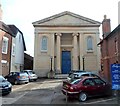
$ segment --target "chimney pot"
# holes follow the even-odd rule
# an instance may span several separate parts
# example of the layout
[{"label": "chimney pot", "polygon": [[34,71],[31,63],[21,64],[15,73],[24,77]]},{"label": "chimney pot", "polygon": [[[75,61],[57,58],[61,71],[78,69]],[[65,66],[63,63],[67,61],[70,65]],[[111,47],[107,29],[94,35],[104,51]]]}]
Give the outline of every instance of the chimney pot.
[{"label": "chimney pot", "polygon": [[104,15],[104,19],[107,19],[107,15]]},{"label": "chimney pot", "polygon": [[104,39],[111,31],[111,27],[110,20],[109,18],[108,20],[106,15],[104,15],[104,18],[102,22],[102,26],[103,36]]}]

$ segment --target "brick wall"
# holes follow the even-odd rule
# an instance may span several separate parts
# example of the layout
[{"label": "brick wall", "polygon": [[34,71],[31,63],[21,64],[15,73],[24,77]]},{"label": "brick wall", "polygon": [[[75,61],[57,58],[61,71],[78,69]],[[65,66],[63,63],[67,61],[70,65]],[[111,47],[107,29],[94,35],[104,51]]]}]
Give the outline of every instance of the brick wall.
[{"label": "brick wall", "polygon": [[6,33],[7,34],[3,35],[9,39],[8,42],[8,49],[7,54],[3,54],[2,52],[2,60],[6,60],[8,62],[6,64],[2,64],[2,75],[4,76],[8,74],[10,70],[10,66],[11,56],[11,48],[12,44],[10,43],[12,43],[12,39],[11,35],[10,35]]}]

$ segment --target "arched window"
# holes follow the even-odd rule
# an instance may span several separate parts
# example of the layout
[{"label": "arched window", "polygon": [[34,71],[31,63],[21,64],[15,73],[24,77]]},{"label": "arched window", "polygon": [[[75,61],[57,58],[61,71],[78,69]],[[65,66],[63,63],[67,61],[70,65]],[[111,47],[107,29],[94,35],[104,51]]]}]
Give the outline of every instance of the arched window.
[{"label": "arched window", "polygon": [[41,51],[47,51],[47,45],[48,41],[46,40],[48,40],[46,36],[43,36],[41,40]]},{"label": "arched window", "polygon": [[87,39],[87,50],[93,50],[93,38],[90,36],[88,36]]}]

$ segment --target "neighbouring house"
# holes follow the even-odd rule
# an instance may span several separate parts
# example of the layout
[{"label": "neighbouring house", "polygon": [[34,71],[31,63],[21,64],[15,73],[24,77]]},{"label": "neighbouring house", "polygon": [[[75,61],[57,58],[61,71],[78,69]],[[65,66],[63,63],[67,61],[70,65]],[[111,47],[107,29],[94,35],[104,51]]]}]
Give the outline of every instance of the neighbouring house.
[{"label": "neighbouring house", "polygon": [[0,20],[2,20],[2,12],[1,3],[0,6]]},{"label": "neighbouring house", "polygon": [[57,74],[68,74],[70,70],[84,70],[98,72],[100,69],[100,49],[101,48],[96,45],[100,42],[99,35],[99,28],[101,23],[97,21],[87,18],[71,12],[67,11],[60,13],[44,19],[34,22],[33,21],[33,25],[35,29],[35,33],[34,56],[34,70],[40,78],[41,77],[45,77],[48,73],[50,70],[55,72]]},{"label": "neighbouring house", "polygon": [[12,40],[12,36],[14,36],[14,35],[10,29],[6,24],[1,21],[0,22],[0,34],[1,38],[0,43],[0,56],[1,54],[0,58],[1,56],[0,60],[0,64],[1,66],[0,71],[3,73],[0,73],[4,76],[7,75],[10,71],[11,57],[11,50]]},{"label": "neighbouring house", "polygon": [[23,70],[24,66],[24,51],[26,51],[26,47],[23,34],[15,25],[8,25],[12,32],[13,32],[14,36],[12,38],[12,43],[11,47],[12,45],[11,56],[11,67],[10,67],[12,72],[16,71],[20,71]]},{"label": "neighbouring house", "polygon": [[24,70],[33,70],[33,57],[26,53],[24,53]]},{"label": "neighbouring house", "polygon": [[107,19],[105,14],[104,19],[102,23],[103,37],[103,39],[101,41],[98,45],[100,45],[101,49],[101,73],[104,78],[109,81],[111,81],[111,72],[110,68],[111,64],[120,64],[120,25],[118,25],[111,33],[111,28],[110,19]]}]

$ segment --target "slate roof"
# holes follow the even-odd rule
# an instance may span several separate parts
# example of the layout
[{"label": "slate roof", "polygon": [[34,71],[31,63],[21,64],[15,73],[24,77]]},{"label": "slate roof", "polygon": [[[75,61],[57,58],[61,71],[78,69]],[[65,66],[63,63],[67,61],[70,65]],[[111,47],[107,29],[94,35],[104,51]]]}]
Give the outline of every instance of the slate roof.
[{"label": "slate roof", "polygon": [[5,22],[0,21],[0,29],[4,31],[12,36],[14,36],[14,34],[9,27],[9,26],[4,23]]},{"label": "slate roof", "polygon": [[103,41],[103,40],[107,39],[113,35],[113,34],[119,30],[120,30],[120,23],[113,31],[108,34],[107,35],[105,38],[100,41],[97,45],[100,45]]},{"label": "slate roof", "polygon": [[25,51],[26,51],[26,47],[24,37],[22,32],[14,25],[8,25],[12,32],[13,32],[15,38],[18,32],[20,32],[23,40],[24,50]]}]

